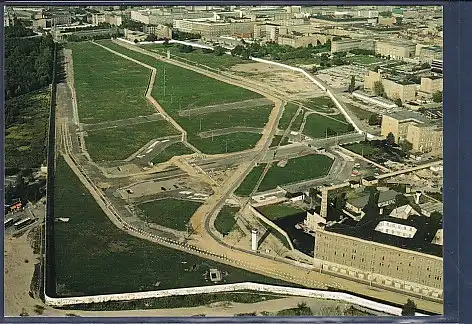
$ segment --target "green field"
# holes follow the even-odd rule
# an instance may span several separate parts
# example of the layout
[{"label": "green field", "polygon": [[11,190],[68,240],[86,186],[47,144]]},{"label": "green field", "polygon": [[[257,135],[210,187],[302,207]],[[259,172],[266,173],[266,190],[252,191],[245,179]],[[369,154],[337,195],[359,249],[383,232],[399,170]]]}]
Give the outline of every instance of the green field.
[{"label": "green field", "polygon": [[217,216],[214,223],[215,227],[219,233],[220,232],[223,236],[225,236],[230,233],[232,229],[236,226],[236,222],[235,215],[239,208],[227,206],[225,204]]},{"label": "green field", "polygon": [[94,161],[101,161],[124,160],[137,151],[152,139],[167,136],[178,135],[179,133],[171,124],[166,121],[157,121],[141,124],[137,124],[120,127],[91,131],[88,132],[85,138],[87,150]]},{"label": "green field", "polygon": [[271,147],[277,147],[281,142],[283,136],[281,135],[275,135],[272,140],[270,146]]},{"label": "green field", "polygon": [[[10,99],[5,101],[5,131],[4,150],[5,168],[15,168],[28,169],[34,167],[40,167],[45,160],[46,156],[46,140],[48,125],[50,98],[50,89],[39,92],[34,92]],[[9,117],[15,115],[14,119]]]},{"label": "green field", "polygon": [[235,194],[239,196],[247,196],[251,193],[258,181],[266,165],[267,164],[258,164],[260,165],[254,167],[235,191]]},{"label": "green field", "polygon": [[363,120],[368,120],[371,115],[375,113],[359,108],[358,107],[351,104],[345,103],[348,109],[360,119]]},{"label": "green field", "polygon": [[167,47],[163,45],[157,44],[151,44],[147,45],[142,45],[141,47],[160,54],[162,55],[166,55],[168,49],[172,55],[170,56],[175,55],[191,61],[195,63],[210,67],[216,69],[228,69],[238,64],[244,64],[250,62],[239,57],[225,54],[220,56],[218,56],[213,53],[205,53],[200,49],[196,49],[189,53],[180,52],[180,51],[176,45],[170,44]]},{"label": "green field", "polygon": [[182,142],[178,142],[170,145],[167,147],[156,156],[150,161],[154,164],[162,163],[167,161],[171,159],[172,157],[177,156],[185,155],[195,153],[194,151],[189,148],[184,144]]},{"label": "green field", "polygon": [[[284,111],[279,121],[278,126],[279,130],[284,130],[289,126],[290,122],[295,115],[298,109],[298,105],[291,103],[287,103],[284,109]],[[299,115],[303,115],[302,111]]]},{"label": "green field", "polygon": [[355,143],[343,145],[343,147],[355,153],[365,156],[370,156],[379,154],[381,152],[380,148],[378,148],[368,143],[362,142],[358,143]]},{"label": "green field", "polygon": [[303,210],[282,204],[279,204],[275,205],[270,205],[264,206],[257,208],[265,217],[273,221],[277,220],[278,219],[283,218],[301,213]]},{"label": "green field", "polygon": [[[240,101],[251,99],[262,98],[262,96],[254,92],[216,80],[193,71],[159,61],[148,55],[132,51],[115,44],[110,41],[100,41],[101,44],[156,68],[158,72],[152,95],[161,105],[188,133],[188,141],[206,154],[226,153],[226,142],[228,138],[228,152],[232,152],[252,148],[261,136],[256,134],[238,133],[216,137],[211,141],[199,137],[198,133],[216,129],[228,128],[236,126],[259,127],[264,127],[267,122],[273,105],[266,105],[258,107],[236,109],[220,112],[216,112],[195,116],[185,116],[185,110],[200,107]],[[166,91],[164,96],[164,68],[166,77],[165,79]],[[214,54],[201,54],[205,56]],[[179,112],[183,113],[182,117]]]},{"label": "green field", "polygon": [[122,119],[155,113],[155,108],[145,99],[145,93],[149,82],[150,70],[126,59],[113,54],[98,46],[89,42],[67,44],[72,49],[75,85],[79,110],[80,122],[88,124]]},{"label": "green field", "polygon": [[197,202],[175,199],[162,199],[144,203],[138,205],[139,209],[143,212],[143,218],[146,222],[153,223],[166,227],[181,231],[185,231],[187,229],[187,225],[190,219],[195,212],[201,205],[201,203]]},{"label": "green field", "polygon": [[151,242],[133,237],[115,227],[100,208],[89,193],[62,158],[57,158],[55,178],[54,218],[65,217],[71,219],[66,223],[59,222],[54,224],[54,251],[49,252],[55,254],[54,267],[57,295],[64,297],[101,294],[105,294],[199,286],[211,284],[206,275],[210,268],[216,268],[227,273],[221,283],[231,283],[248,281],[272,284],[297,286],[260,275],[161,246]]},{"label": "green field", "polygon": [[275,188],[279,185],[283,185],[322,177],[327,175],[334,160],[324,155],[312,154],[301,157],[290,159],[284,167],[280,167],[275,164],[273,164],[261,183],[258,189],[259,192],[270,190]]},{"label": "green field", "polygon": [[[307,119],[302,133],[312,138],[319,138],[327,136],[325,135],[332,136],[336,134],[340,135],[349,132],[353,130],[352,125],[348,124],[347,122],[343,122],[333,117],[331,118],[324,116],[316,114],[310,114]],[[340,118],[345,119],[341,114],[341,116],[337,115],[339,119]]]},{"label": "green field", "polygon": [[333,101],[328,97],[318,97],[314,98],[310,98],[302,102],[305,107],[312,109],[316,111],[325,112],[331,112],[336,109],[336,107]]}]

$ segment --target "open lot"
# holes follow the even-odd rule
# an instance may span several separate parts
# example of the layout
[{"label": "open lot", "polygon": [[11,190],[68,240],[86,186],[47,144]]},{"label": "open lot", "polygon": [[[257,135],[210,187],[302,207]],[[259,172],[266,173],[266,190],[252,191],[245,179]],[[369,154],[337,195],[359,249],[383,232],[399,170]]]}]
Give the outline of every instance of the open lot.
[{"label": "open lot", "polygon": [[228,235],[234,227],[236,223],[235,215],[239,208],[227,206],[225,204],[217,216],[214,223],[215,227],[217,230],[219,232],[224,236]]},{"label": "open lot", "polygon": [[171,159],[172,157],[177,156],[185,155],[194,153],[193,151],[182,143],[178,142],[179,143],[175,143],[168,146],[154,157],[151,161],[154,164],[165,162]]},{"label": "open lot", "polygon": [[310,114],[307,119],[302,133],[312,138],[319,138],[327,136],[332,136],[336,134],[340,135],[352,131],[353,129],[352,125],[347,123],[342,115],[330,116],[324,116],[316,114]]},{"label": "open lot", "polygon": [[374,113],[364,109],[358,107],[352,104],[346,103],[345,104],[350,111],[360,119],[363,120],[368,120],[371,115],[374,114]]},{"label": "open lot", "polygon": [[[248,90],[225,83],[186,69],[159,61],[147,55],[135,52],[122,47],[109,41],[100,41],[103,45],[156,68],[158,72],[152,95],[161,105],[188,133],[188,141],[206,154],[215,154],[249,149],[255,145],[260,137],[258,134],[240,133],[219,136],[215,136],[211,139],[199,137],[198,133],[238,126],[255,127],[265,127],[273,105],[261,105],[254,107],[246,107],[248,99],[263,99],[261,95]],[[192,116],[195,108],[213,106],[240,102],[240,108],[223,111],[214,111],[216,107],[211,107],[208,113],[199,112],[198,116]],[[186,110],[190,110],[188,114],[184,114]],[[164,84],[166,89],[164,94]]]},{"label": "open lot", "polygon": [[239,196],[247,196],[251,193],[258,181],[266,165],[267,164],[258,164],[260,165],[254,167],[246,177],[241,184],[235,191],[235,194]]},{"label": "open lot", "polygon": [[121,127],[93,131],[89,131],[85,139],[86,141],[87,150],[94,161],[101,161],[124,160],[137,151],[148,142],[155,138],[165,137],[180,134],[171,124],[166,121],[157,121],[142,124],[138,124]]},{"label": "open lot", "polygon": [[143,219],[149,223],[154,223],[166,227],[181,231],[185,231],[187,229],[187,225],[191,217],[201,205],[200,203],[191,201],[175,199],[162,199],[148,202],[138,205],[138,207],[143,213]]},{"label": "open lot", "polygon": [[381,63],[386,62],[386,60],[381,58],[378,58],[372,55],[357,55],[347,58],[348,61],[354,64],[364,65],[366,66],[377,63]]},{"label": "open lot", "polygon": [[325,113],[331,113],[335,111],[336,111],[334,102],[328,97],[323,96],[323,97],[308,98],[308,99],[302,101],[303,105],[304,106],[311,109]]},{"label": "open lot", "polygon": [[196,49],[192,52],[188,53],[181,52],[175,44],[168,44],[167,46],[159,44],[148,44],[140,46],[144,48],[162,55],[166,55],[168,49],[170,51],[171,55],[178,56],[178,59],[183,58],[197,64],[207,66],[216,69],[227,69],[237,64],[243,64],[249,62],[239,57],[234,56],[225,54],[218,56],[213,53],[206,53],[201,49]]},{"label": "open lot", "polygon": [[145,92],[149,83],[150,71],[142,66],[113,54],[94,44],[87,42],[69,43],[68,47],[72,49],[75,84],[80,118],[81,122],[89,124],[135,117],[155,113],[155,108],[145,99]]},{"label": "open lot", "polygon": [[304,210],[302,210],[298,208],[296,208],[283,204],[279,204],[275,205],[269,205],[256,208],[264,215],[264,216],[273,221],[293,215],[298,214]]},{"label": "open lot", "polygon": [[55,280],[57,284],[57,296],[76,296],[92,294],[104,294],[198,286],[210,284],[207,274],[210,268],[216,268],[223,272],[224,278],[221,283],[229,283],[249,281],[276,284],[288,284],[278,280],[269,278],[168,248],[130,236],[116,228],[106,216],[63,159],[57,159],[55,194],[55,217],[69,217],[69,222],[54,223],[54,251],[49,251],[55,255]]},{"label": "open lot", "polygon": [[288,160],[286,165],[282,167],[273,164],[261,183],[258,189],[259,192],[270,190],[280,186],[305,180],[319,178],[327,175],[331,167],[333,160],[325,155],[313,154]]}]

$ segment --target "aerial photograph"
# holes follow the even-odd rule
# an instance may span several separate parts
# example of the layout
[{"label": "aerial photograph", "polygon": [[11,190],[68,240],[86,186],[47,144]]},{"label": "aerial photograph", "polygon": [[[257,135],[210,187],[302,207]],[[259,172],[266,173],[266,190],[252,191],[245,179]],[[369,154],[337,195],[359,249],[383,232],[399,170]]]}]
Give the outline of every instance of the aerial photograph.
[{"label": "aerial photograph", "polygon": [[127,317],[236,317],[325,316],[372,317],[427,316],[443,314],[443,6],[291,6],[248,5],[194,6],[74,6],[4,6],[4,169],[4,314],[9,317]]}]

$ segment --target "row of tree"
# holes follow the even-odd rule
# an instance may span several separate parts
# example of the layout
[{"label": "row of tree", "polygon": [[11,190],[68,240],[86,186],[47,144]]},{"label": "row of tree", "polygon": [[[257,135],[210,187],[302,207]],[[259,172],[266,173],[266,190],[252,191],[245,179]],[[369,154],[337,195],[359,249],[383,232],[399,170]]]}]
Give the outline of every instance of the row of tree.
[{"label": "row of tree", "polygon": [[4,37],[7,38],[11,38],[24,37],[33,36],[36,34],[30,29],[25,27],[24,25],[20,24],[17,18],[14,18],[13,26],[6,26],[4,30]]},{"label": "row of tree", "polygon": [[42,88],[50,84],[52,79],[52,72],[54,52],[54,43],[51,36],[44,36],[35,38],[7,38],[5,42],[5,97],[8,99]]}]

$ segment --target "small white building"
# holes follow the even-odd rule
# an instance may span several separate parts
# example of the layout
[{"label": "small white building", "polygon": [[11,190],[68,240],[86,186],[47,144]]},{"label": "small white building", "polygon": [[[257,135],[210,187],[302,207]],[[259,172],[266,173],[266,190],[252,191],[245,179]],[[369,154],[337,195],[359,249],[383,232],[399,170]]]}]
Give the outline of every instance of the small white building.
[{"label": "small white building", "polygon": [[398,237],[411,238],[416,234],[417,229],[411,226],[396,223],[388,221],[382,221],[376,226],[375,230],[386,234],[398,236]]},{"label": "small white building", "polygon": [[441,245],[442,247],[443,243],[443,229],[439,229],[436,233],[435,236],[432,241],[432,244]]},{"label": "small white building", "polygon": [[390,216],[393,217],[401,219],[406,219],[411,215],[419,215],[413,208],[413,207],[409,205],[405,205],[395,208],[390,214]]},{"label": "small white building", "polygon": [[396,104],[386,99],[379,97],[370,96],[366,93],[359,91],[354,91],[352,94],[354,97],[366,102],[374,104],[383,108],[390,109],[399,107]]},{"label": "small white building", "polygon": [[422,204],[419,205],[420,208],[422,213],[423,214],[428,217],[430,217],[433,212],[438,212],[442,213],[443,211],[443,204],[439,202],[435,202],[432,201]]}]

